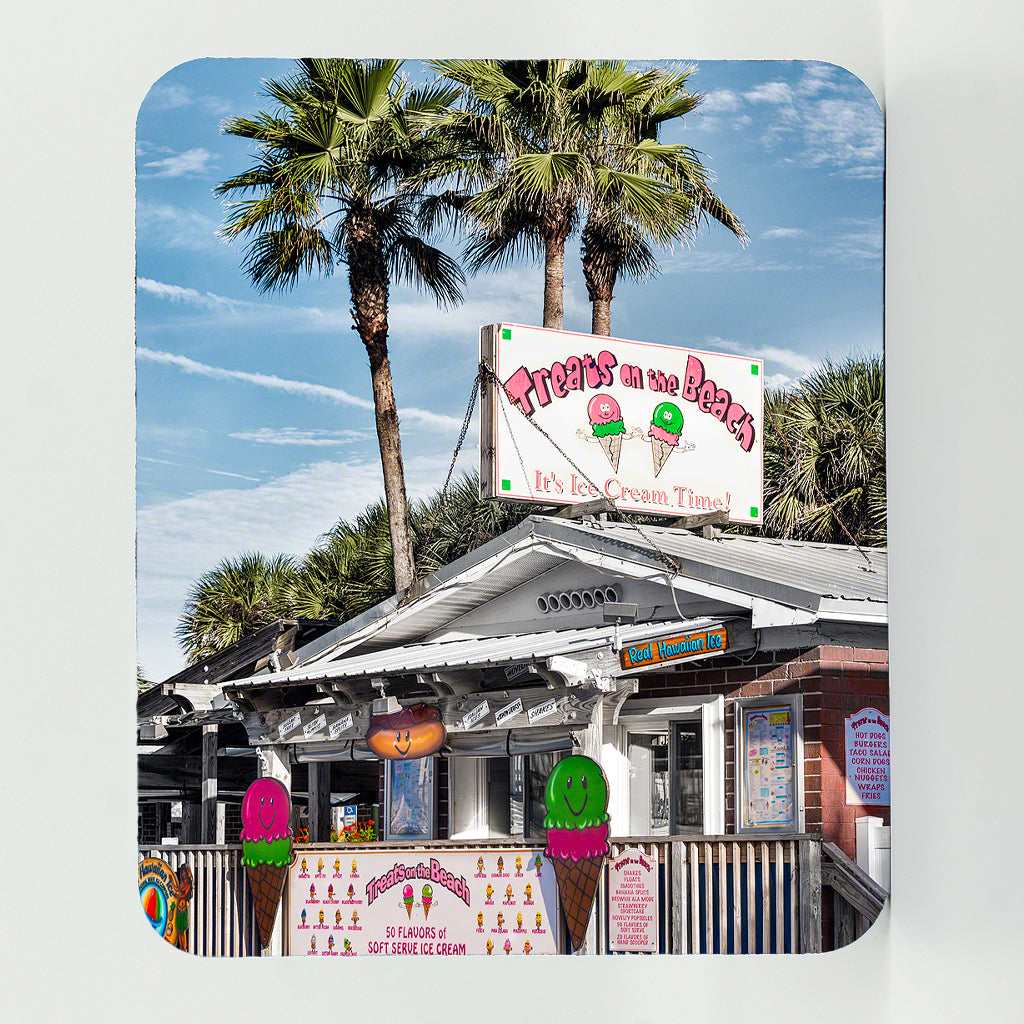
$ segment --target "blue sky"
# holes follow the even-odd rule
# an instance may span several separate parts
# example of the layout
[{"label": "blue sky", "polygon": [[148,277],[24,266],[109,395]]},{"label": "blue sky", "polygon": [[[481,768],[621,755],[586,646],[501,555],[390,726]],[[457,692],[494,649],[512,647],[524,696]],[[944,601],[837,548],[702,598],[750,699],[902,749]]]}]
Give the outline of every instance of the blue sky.
[{"label": "blue sky", "polygon": [[[220,134],[223,119],[274,107],[260,92],[260,80],[290,71],[289,60],[208,59],[182,64],[157,81],[140,108],[137,133],[138,658],[149,679],[163,679],[184,665],[173,634],[190,582],[225,558],[250,550],[301,555],[340,517],[350,518],[382,492],[366,356],[351,326],[346,274],[307,280],[283,296],[257,294],[240,269],[243,244],[226,245],[215,235],[225,211],[213,187],[248,166],[253,155],[243,140]],[[883,118],[869,90],[855,77],[832,65],[796,62],[685,60],[697,66],[689,81],[706,101],[662,138],[694,146],[717,177],[716,191],[742,220],[751,240],[745,249],[717,225],[702,232],[693,245],[662,255],[660,277],[642,284],[620,281],[612,307],[612,333],[618,337],[763,357],[767,384],[797,381],[824,359],[882,352]],[[476,369],[478,326],[500,320],[540,324],[543,270],[524,263],[469,279],[464,305],[446,312],[408,288],[392,287],[390,347],[409,491],[421,497],[441,486],[454,448]],[[565,329],[589,332],[590,313],[575,240],[566,245]],[[477,461],[475,423],[458,467],[471,471]],[[423,70],[411,61],[405,69],[415,79]]]}]

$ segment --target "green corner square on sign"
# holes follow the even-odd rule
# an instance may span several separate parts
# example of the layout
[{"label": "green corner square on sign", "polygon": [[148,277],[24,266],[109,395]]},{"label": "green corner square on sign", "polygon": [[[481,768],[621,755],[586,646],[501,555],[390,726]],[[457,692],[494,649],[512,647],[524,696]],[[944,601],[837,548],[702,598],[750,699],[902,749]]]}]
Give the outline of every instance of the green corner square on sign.
[{"label": "green corner square on sign", "polygon": [[502,328],[501,333],[502,340],[511,340],[511,328]]},{"label": "green corner square on sign", "polygon": [[511,487],[510,480],[504,478],[501,482],[501,489],[504,491],[510,491]]},{"label": "green corner square on sign", "polygon": [[751,517],[756,519],[758,515],[758,507],[750,507],[750,513]]},{"label": "green corner square on sign", "polygon": [[757,364],[751,364],[751,371],[752,375],[759,375],[759,370]]}]

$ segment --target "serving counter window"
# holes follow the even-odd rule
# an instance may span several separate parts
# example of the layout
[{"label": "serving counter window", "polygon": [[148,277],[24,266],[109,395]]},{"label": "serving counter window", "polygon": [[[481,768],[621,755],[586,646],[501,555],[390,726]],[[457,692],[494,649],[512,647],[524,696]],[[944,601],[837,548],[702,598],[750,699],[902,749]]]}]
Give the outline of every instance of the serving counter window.
[{"label": "serving counter window", "polygon": [[803,777],[802,700],[796,696],[766,699],[739,699],[735,702],[736,726],[737,832],[751,835],[804,831]]}]

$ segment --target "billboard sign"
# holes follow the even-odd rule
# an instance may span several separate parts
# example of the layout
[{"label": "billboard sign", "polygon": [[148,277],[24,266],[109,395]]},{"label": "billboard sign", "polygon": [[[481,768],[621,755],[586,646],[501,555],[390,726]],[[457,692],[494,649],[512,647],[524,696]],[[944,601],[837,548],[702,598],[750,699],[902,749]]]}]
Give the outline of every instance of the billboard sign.
[{"label": "billboard sign", "polygon": [[763,516],[763,362],[752,358],[504,323],[481,328],[481,360],[493,370],[505,394],[491,378],[482,403],[481,446],[481,485],[484,496],[549,505],[571,505],[606,497],[620,509],[674,518],[726,510],[732,523],[761,524]]},{"label": "billboard sign", "polygon": [[558,952],[558,898],[554,872],[539,848],[362,851],[348,847],[336,853],[317,851],[318,860],[298,859],[291,866],[288,932],[292,956],[434,956],[554,954]]}]

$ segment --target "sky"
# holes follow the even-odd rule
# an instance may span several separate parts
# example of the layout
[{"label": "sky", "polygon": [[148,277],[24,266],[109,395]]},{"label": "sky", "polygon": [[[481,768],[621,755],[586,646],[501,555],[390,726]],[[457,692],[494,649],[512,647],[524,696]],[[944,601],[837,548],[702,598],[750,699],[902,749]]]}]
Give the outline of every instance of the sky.
[{"label": "sky", "polygon": [[[346,270],[302,281],[286,294],[258,294],[241,269],[244,242],[226,243],[217,236],[226,211],[213,189],[251,164],[255,152],[244,140],[221,134],[225,118],[275,110],[260,84],[294,68],[288,60],[206,59],[180,64],[153,84],[140,109],[137,126],[137,570],[139,663],[147,679],[162,680],[185,666],[174,632],[192,582],[222,561],[248,551],[304,555],[339,518],[351,518],[383,493],[366,353],[352,329]],[[704,229],[692,244],[659,254],[660,276],[638,284],[620,279],[610,311],[615,337],[763,358],[766,385],[795,384],[823,361],[883,352],[883,118],[871,91],[839,66],[812,62],[708,61],[686,56],[678,62],[693,67],[689,85],[705,99],[691,115],[663,129],[662,140],[693,146],[714,174],[716,192],[740,219],[751,239],[745,248],[717,224]],[[476,370],[479,326],[494,322],[542,323],[543,268],[525,262],[468,279],[463,304],[446,312],[416,290],[392,285],[389,342],[408,490],[415,499],[440,489],[455,448]],[[566,244],[565,329],[590,333],[590,308],[579,262],[578,237]],[[473,423],[457,464],[461,471],[477,468],[477,422]],[[415,82],[427,73],[411,60],[403,69]],[[438,244],[458,256],[460,241],[448,238]]]}]

